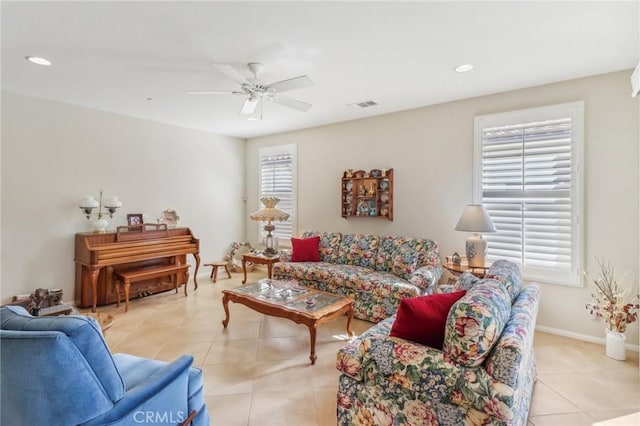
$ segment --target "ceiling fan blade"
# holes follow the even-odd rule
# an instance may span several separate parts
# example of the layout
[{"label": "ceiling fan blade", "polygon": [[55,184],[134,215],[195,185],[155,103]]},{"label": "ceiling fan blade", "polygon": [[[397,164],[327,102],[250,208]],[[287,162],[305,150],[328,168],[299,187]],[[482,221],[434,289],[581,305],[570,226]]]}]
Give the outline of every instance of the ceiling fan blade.
[{"label": "ceiling fan blade", "polygon": [[230,78],[242,84],[246,84],[251,85],[249,81],[231,66],[226,64],[213,64],[213,66]]},{"label": "ceiling fan blade", "polygon": [[258,105],[259,101],[260,100],[256,98],[256,99],[249,98],[247,99],[246,99],[241,109],[241,110],[240,114],[245,115],[251,115],[256,109]]},{"label": "ceiling fan blade", "polygon": [[279,104],[304,112],[308,111],[313,105],[294,99],[286,97],[272,97],[272,101]]},{"label": "ceiling fan blade", "polygon": [[305,75],[273,83],[267,86],[276,93],[305,88],[308,87],[313,86],[313,81],[307,76]]},{"label": "ceiling fan blade", "polygon": [[243,95],[244,93],[245,92],[235,91],[227,91],[205,90],[188,90],[190,91],[185,91],[185,94],[194,95],[203,95],[222,94],[226,94]]}]

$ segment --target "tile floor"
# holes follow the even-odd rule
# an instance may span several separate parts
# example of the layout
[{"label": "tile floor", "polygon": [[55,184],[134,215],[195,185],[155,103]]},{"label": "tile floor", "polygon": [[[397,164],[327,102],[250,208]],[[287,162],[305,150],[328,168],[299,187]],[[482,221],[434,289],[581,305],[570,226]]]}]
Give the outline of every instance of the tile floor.
[{"label": "tile floor", "polygon": [[[125,314],[123,306],[117,309],[113,306],[101,307],[98,311],[112,313],[117,319],[105,338],[113,352],[122,352],[169,361],[187,352],[195,357],[194,365],[204,370],[204,391],[213,426],[250,425],[324,426],[336,424],[336,394],[338,373],[334,365],[337,350],[346,342],[346,317],[322,326],[318,329],[316,365],[311,366],[309,360],[309,337],[307,328],[284,319],[264,316],[243,306],[230,303],[230,322],[227,330],[220,325],[225,316],[221,301],[221,289],[234,287],[241,284],[241,274],[234,273],[231,280],[225,277],[213,285],[205,275],[199,276],[199,289],[193,292],[193,284],[189,284],[189,297],[169,292],[132,301],[129,312]],[[535,343],[539,373],[529,417],[529,426],[560,425],[564,426],[597,424],[609,426],[640,425],[640,387],[638,353],[628,351],[625,363],[605,357],[603,346],[538,332]],[[358,335],[372,325],[356,319],[351,328]],[[266,276],[262,270],[248,274],[250,281]]]}]

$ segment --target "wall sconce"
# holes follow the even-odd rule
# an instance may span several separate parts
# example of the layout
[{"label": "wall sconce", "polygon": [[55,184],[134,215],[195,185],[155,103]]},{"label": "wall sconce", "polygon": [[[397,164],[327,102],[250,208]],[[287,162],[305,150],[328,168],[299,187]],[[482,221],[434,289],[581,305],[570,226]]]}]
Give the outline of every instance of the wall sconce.
[{"label": "wall sconce", "polygon": [[[99,233],[105,233],[108,223],[102,216],[108,214],[111,219],[113,215],[122,205],[119,199],[115,196],[108,198],[104,201],[104,211],[103,208],[103,190],[99,189],[99,201],[96,201],[93,196],[84,196],[78,205],[88,220],[94,215],[98,218],[93,223],[94,232]],[[93,209],[98,208],[97,213],[93,213]]]}]

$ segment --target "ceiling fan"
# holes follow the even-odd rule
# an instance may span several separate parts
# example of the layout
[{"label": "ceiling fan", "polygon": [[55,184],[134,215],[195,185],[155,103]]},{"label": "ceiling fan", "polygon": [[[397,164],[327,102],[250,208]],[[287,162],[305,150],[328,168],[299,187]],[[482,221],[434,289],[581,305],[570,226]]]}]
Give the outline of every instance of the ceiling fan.
[{"label": "ceiling fan", "polygon": [[294,99],[278,95],[283,92],[309,87],[313,85],[312,79],[305,75],[269,84],[263,84],[258,81],[258,77],[264,71],[264,66],[259,63],[249,63],[248,67],[255,77],[250,80],[247,79],[231,66],[226,64],[213,64],[216,68],[227,76],[240,84],[240,90],[236,91],[200,90],[197,91],[193,90],[184,92],[187,94],[198,95],[210,95],[225,94],[242,95],[246,97],[241,109],[240,114],[245,115],[252,115],[265,99],[275,103],[304,112],[310,109],[313,105]]}]

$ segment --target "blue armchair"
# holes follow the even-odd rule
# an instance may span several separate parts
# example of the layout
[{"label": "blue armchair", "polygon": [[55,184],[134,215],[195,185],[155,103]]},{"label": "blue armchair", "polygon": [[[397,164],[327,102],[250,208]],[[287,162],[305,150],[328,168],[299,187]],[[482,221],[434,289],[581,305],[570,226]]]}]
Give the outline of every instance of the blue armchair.
[{"label": "blue armchair", "polygon": [[33,317],[24,308],[17,306],[0,307],[0,361],[1,423],[8,425],[145,425],[178,425],[184,423],[192,412],[197,412],[192,424],[198,426],[210,424],[207,409],[203,399],[202,370],[191,367],[193,357],[185,355],[169,363],[123,354],[111,354],[96,321],[92,318],[81,316]]}]

